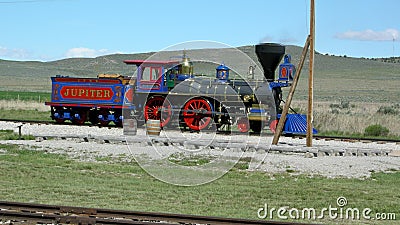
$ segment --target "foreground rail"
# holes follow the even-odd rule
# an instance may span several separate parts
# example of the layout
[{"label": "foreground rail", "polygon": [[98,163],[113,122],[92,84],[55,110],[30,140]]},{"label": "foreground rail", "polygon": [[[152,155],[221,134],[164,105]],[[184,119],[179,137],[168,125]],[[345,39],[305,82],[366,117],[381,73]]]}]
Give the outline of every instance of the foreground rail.
[{"label": "foreground rail", "polygon": [[276,225],[293,224],[301,225],[305,223],[299,223],[283,222],[260,220],[254,220],[203,216],[176,214],[145,212],[105,209],[50,205],[1,201],[0,202],[0,221],[6,219],[7,219],[26,224],[46,224],[50,223],[55,224],[80,224],[84,225],[95,224],[155,224],[159,225],[166,224],[232,224],[267,225],[272,224]]}]

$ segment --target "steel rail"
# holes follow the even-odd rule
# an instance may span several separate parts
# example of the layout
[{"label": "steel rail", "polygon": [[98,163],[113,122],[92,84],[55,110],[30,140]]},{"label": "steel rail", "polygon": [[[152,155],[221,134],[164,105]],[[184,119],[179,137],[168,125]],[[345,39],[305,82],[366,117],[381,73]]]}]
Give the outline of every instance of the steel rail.
[{"label": "steel rail", "polygon": [[145,212],[109,209],[93,208],[66,206],[62,206],[41,204],[0,201],[0,219],[8,219],[28,221],[28,224],[32,224],[32,222],[41,223],[49,223],[88,224],[156,224],[160,225],[165,224],[213,224],[217,225],[224,224],[261,225],[302,225],[307,223],[299,223],[274,221],[233,218],[228,218],[208,216],[177,214],[167,213]]},{"label": "steel rail", "polygon": [[[376,137],[377,138],[369,137],[352,137],[340,136],[320,135],[313,135],[313,138],[319,140],[317,139],[333,140],[346,141],[344,142],[353,141],[364,142],[362,141],[369,142],[385,142],[400,143],[400,139],[396,139],[390,138],[389,139]],[[307,135],[295,134],[297,135],[292,135],[292,137],[297,138],[305,138],[306,136]]]}]

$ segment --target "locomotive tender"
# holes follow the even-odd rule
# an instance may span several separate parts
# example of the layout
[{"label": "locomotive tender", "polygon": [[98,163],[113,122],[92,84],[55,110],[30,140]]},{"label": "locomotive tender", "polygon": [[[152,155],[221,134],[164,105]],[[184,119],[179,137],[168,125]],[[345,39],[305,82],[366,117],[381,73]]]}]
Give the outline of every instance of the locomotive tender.
[{"label": "locomotive tender", "polygon": [[[215,78],[199,77],[194,76],[193,63],[184,55],[182,61],[163,61],[125,60],[124,63],[137,66],[137,77],[128,77],[115,74],[101,74],[96,78],[77,78],[60,76],[52,77],[52,100],[44,104],[51,106],[51,118],[60,123],[69,120],[76,124],[82,124],[88,121],[94,124],[105,126],[111,122],[120,127],[124,117],[133,116],[142,123],[148,120],[160,120],[160,126],[164,128],[174,126],[182,127],[197,131],[213,127],[218,129],[226,125],[231,126],[236,124],[239,131],[244,132],[251,130],[260,133],[265,126],[270,125],[273,131],[280,112],[280,104],[282,100],[282,92],[281,87],[289,87],[295,73],[295,67],[290,62],[290,55],[285,55],[284,63],[279,66],[279,78],[275,81],[275,71],[283,57],[285,53],[285,46],[272,43],[264,43],[255,46],[256,54],[263,68],[264,80],[233,80],[229,79],[229,67],[223,64],[217,66]],[[291,116],[287,118],[295,118],[296,124],[304,125],[303,116]],[[286,132],[292,132],[285,125]],[[297,133],[305,132],[300,129]]]}]

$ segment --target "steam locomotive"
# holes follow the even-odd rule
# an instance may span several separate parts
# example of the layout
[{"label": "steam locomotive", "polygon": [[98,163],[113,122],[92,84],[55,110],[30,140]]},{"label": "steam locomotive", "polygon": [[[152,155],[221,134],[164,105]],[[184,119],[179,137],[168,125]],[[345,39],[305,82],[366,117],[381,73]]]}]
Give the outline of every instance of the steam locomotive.
[{"label": "steam locomotive", "polygon": [[[295,71],[295,67],[290,61],[290,55],[285,55],[285,46],[273,43],[263,43],[255,46],[255,51],[264,73],[264,80],[241,80],[229,78],[230,70],[228,66],[223,64],[217,66],[214,78],[195,76],[193,64],[186,55],[180,61],[130,60],[123,61],[129,65],[136,65],[136,76],[130,77],[113,74],[101,74],[96,78],[79,78],[60,76],[52,77],[52,95],[51,102],[44,103],[51,107],[51,118],[58,123],[63,123],[68,120],[75,124],[82,124],[88,121],[96,125],[107,126],[110,122],[120,127],[125,117],[135,117],[138,121],[143,123],[149,120],[159,120],[161,128],[178,127],[196,131],[207,129],[236,126],[240,132],[260,132],[268,125],[274,130],[280,115],[280,104],[282,100],[282,87],[290,87]],[[293,130],[289,127],[305,127],[304,115],[289,115],[285,132],[300,133],[304,132],[305,128]],[[279,66],[279,77],[275,81],[275,70]],[[284,57],[284,63],[279,64]]]}]

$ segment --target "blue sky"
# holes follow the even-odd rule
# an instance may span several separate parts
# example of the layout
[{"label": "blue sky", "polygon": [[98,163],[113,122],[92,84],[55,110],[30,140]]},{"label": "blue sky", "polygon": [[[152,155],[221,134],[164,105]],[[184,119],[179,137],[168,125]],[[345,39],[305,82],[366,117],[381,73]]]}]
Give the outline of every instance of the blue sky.
[{"label": "blue sky", "polygon": [[[0,0],[0,59],[17,60],[31,60],[48,61],[72,57],[94,57],[100,55],[116,53],[132,53],[156,51],[181,42],[197,40],[207,40],[221,42],[231,46],[253,45],[262,42],[275,42],[302,46],[309,31],[309,0],[249,0],[245,1],[203,0],[199,1],[181,0],[155,1],[149,0],[112,0],[106,1],[96,0]],[[344,55],[356,57],[388,57],[400,55],[400,0],[316,0],[316,50],[324,54]]]}]

